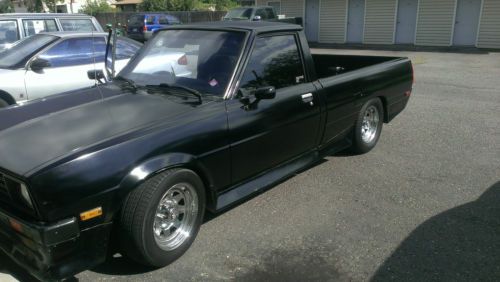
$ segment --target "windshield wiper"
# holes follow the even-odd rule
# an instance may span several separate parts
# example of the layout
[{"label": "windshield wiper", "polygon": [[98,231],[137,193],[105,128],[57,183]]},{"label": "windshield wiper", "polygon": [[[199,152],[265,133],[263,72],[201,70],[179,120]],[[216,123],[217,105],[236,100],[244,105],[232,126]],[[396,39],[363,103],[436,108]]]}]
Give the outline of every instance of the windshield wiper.
[{"label": "windshield wiper", "polygon": [[154,89],[170,89],[174,88],[184,90],[184,91],[189,93],[192,94],[198,98],[200,105],[202,102],[202,94],[197,90],[192,88],[177,84],[159,83],[161,84],[155,85],[148,85],[144,86],[147,88]]},{"label": "windshield wiper", "polygon": [[126,78],[122,76],[117,76],[116,75],[115,80],[123,81],[126,82],[128,86],[132,88],[133,92],[135,93],[139,87],[136,84],[133,80]]}]

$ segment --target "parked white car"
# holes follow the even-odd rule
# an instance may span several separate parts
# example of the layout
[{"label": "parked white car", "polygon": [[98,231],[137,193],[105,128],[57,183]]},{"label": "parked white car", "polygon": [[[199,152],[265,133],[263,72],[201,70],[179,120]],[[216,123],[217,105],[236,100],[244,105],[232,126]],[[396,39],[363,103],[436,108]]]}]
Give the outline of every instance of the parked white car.
[{"label": "parked white car", "polygon": [[8,14],[0,14],[0,50],[7,48],[23,38],[43,32],[68,31],[91,32],[104,32],[104,31],[99,23],[94,17],[82,14],[40,13],[12,13]]},{"label": "parked white car", "polygon": [[[104,59],[106,50],[107,34],[102,32],[97,33],[93,32],[84,33],[78,32],[56,32],[52,33],[42,33],[28,37],[18,42],[10,48],[0,52],[0,107],[2,107],[72,90],[94,86],[97,82],[88,78],[87,71],[92,70],[101,70],[105,72]],[[142,46],[142,44],[124,37],[117,37],[115,69],[119,72]],[[112,59],[110,54],[108,60]]]}]

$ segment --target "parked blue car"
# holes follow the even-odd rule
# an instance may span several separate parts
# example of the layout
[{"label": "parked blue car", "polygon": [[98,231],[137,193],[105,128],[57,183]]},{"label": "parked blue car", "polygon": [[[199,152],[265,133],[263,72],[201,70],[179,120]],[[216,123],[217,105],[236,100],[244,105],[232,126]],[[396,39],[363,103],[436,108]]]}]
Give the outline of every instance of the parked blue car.
[{"label": "parked blue car", "polygon": [[127,27],[127,31],[128,37],[140,41],[145,41],[149,39],[152,35],[155,30],[160,29],[166,27],[170,25],[174,25],[181,24],[181,21],[176,17],[168,14],[156,13],[140,13],[131,15],[128,19]]}]

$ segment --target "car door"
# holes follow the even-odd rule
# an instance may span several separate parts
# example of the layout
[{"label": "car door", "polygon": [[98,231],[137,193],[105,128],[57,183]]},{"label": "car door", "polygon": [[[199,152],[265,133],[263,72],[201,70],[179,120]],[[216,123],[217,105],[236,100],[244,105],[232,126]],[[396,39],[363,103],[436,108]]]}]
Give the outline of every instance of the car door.
[{"label": "car door", "polygon": [[31,100],[58,93],[88,87],[95,85],[95,81],[89,79],[86,73],[90,70],[104,68],[104,56],[106,43],[104,37],[77,37],[62,40],[37,56],[39,58],[46,60],[50,66],[38,71],[28,68],[25,75],[25,82],[28,98]]},{"label": "car door", "polygon": [[[317,145],[320,119],[320,110],[316,95],[316,89],[313,83],[306,81],[303,61],[297,44],[298,40],[295,33],[261,36],[256,38],[254,47],[239,83],[238,94],[227,103],[229,131],[232,160],[232,182],[235,184],[313,149]],[[252,95],[257,88],[275,86],[276,92],[275,98],[258,100]]]}]

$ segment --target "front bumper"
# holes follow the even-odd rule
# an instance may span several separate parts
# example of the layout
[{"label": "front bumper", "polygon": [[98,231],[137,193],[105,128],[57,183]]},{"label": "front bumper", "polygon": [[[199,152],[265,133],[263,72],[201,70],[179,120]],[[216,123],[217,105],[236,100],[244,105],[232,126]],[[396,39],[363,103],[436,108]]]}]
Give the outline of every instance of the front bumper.
[{"label": "front bumper", "polygon": [[104,262],[106,256],[109,236],[111,228],[111,223],[99,225],[80,231],[77,219],[72,218],[52,224],[31,223],[23,221],[0,210],[0,248],[17,263],[33,275],[42,280],[62,279]]}]

